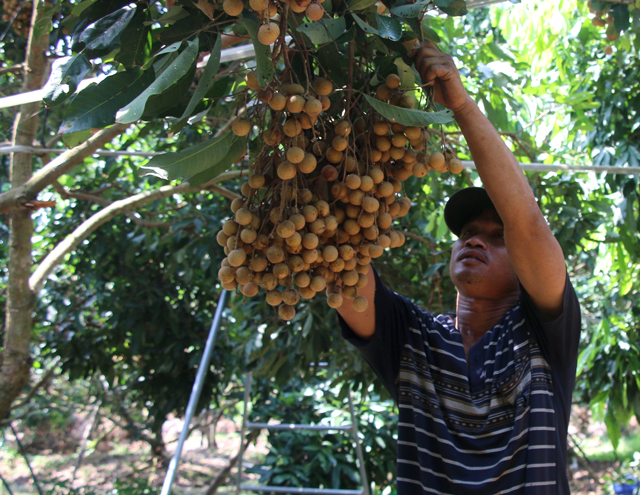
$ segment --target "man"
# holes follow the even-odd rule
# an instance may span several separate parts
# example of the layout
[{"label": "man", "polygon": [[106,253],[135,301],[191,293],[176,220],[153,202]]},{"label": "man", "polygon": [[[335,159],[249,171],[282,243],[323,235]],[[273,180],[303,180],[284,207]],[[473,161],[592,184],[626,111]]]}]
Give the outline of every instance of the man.
[{"label": "man", "polygon": [[450,274],[458,292],[456,313],[434,316],[383,286],[373,269],[368,272],[369,283],[362,291],[371,303],[366,313],[356,313],[348,303],[338,309],[344,336],[357,346],[399,404],[397,479],[398,494],[569,494],[565,465],[566,439],[575,374],[580,325],[579,305],[567,275],[563,253],[541,213],[527,181],[511,152],[464,88],[451,57],[439,51],[433,43],[427,42],[413,52],[423,83],[434,87],[435,100],[452,110],[467,141],[485,188],[466,188],[455,193],[445,207],[445,222],[458,238],[451,253]]}]

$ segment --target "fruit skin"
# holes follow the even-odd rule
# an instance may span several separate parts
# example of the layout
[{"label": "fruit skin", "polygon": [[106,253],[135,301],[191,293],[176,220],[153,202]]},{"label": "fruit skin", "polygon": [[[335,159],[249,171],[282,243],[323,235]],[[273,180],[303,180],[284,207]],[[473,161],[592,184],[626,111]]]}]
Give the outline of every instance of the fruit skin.
[{"label": "fruit skin", "polygon": [[268,22],[262,25],[261,25],[258,31],[258,39],[262,44],[266,45],[270,45],[276,41],[280,35],[280,29],[277,23],[272,22]]},{"label": "fruit skin", "polygon": [[224,0],[223,5],[223,9],[228,15],[235,16],[239,16],[242,12],[244,8],[243,2],[240,0]]},{"label": "fruit skin", "polygon": [[243,119],[239,119],[234,121],[232,125],[232,132],[237,136],[245,136],[250,132],[251,128],[251,123],[248,121]]}]

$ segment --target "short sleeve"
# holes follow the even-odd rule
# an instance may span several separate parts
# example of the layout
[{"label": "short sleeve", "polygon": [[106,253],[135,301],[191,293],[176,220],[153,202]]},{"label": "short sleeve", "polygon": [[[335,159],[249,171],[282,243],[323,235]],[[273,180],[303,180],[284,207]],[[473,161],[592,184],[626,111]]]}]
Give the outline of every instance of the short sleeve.
[{"label": "short sleeve", "polygon": [[577,358],[581,327],[581,317],[580,306],[574,289],[567,274],[564,291],[562,313],[552,321],[544,321],[535,308],[528,293],[522,287],[522,304],[526,317],[533,325],[542,351],[550,366],[556,370],[563,370],[575,365]]},{"label": "short sleeve", "polygon": [[401,351],[406,341],[412,318],[415,313],[412,302],[387,288],[380,280],[378,273],[374,269],[374,275],[376,286],[374,302],[375,308],[375,334],[368,340],[360,339],[338,314],[339,323],[343,337],[358,349],[395,400],[397,401],[398,397],[397,381],[399,369]]}]

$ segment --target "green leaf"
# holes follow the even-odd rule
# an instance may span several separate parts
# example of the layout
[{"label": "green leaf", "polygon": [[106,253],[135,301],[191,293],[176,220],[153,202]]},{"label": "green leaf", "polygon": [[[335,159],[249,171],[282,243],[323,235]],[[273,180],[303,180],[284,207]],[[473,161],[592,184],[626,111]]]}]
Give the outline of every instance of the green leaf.
[{"label": "green leaf", "polygon": [[52,65],[51,74],[43,89],[45,93],[43,100],[45,104],[51,107],[56,106],[64,101],[76,91],[78,85],[90,71],[92,66],[83,54],[78,54],[73,56],[61,58],[54,61]]},{"label": "green leaf", "polygon": [[89,129],[81,131],[63,135],[62,138],[63,142],[67,148],[71,149],[83,143],[92,136],[93,132]]},{"label": "green leaf", "polygon": [[81,15],[83,11],[92,6],[97,0],[83,0],[83,1],[76,3],[71,12],[72,16],[73,16],[77,17]]},{"label": "green leaf", "polygon": [[246,137],[235,136],[226,155],[213,166],[203,171],[188,178],[187,180],[191,185],[196,186],[203,184],[211,180],[227,170],[230,166],[239,160],[246,153]]},{"label": "green leaf", "polygon": [[398,7],[394,7],[390,9],[391,13],[399,17],[406,18],[416,18],[421,16],[423,12],[427,9],[430,3],[429,1],[424,1],[420,2],[416,2],[415,4],[408,4]]},{"label": "green leaf", "polygon": [[346,30],[346,20],[343,16],[337,18],[305,23],[297,27],[297,31],[298,31],[306,35],[314,45],[319,45],[332,42],[340,37]]},{"label": "green leaf", "polygon": [[351,0],[347,7],[347,11],[351,11],[364,10],[370,7],[375,4],[378,0]]},{"label": "green leaf", "polygon": [[188,46],[176,59],[167,70],[166,70],[144,91],[126,106],[117,112],[116,117],[116,122],[125,123],[130,123],[134,122],[140,118],[144,112],[147,101],[151,96],[161,94],[167,90],[191,69],[195,62],[198,52],[198,39],[188,42]]},{"label": "green leaf", "polygon": [[394,41],[398,41],[402,36],[402,25],[399,19],[390,17],[382,16],[376,13],[375,15],[379,33],[381,37],[390,39]]},{"label": "green leaf", "polygon": [[180,6],[174,4],[169,10],[169,11],[162,15],[157,19],[155,21],[151,21],[150,24],[157,22],[162,25],[167,24],[171,24],[176,22],[186,17],[189,17],[189,13]]},{"label": "green leaf", "polygon": [[441,10],[450,16],[462,16],[468,13],[467,5],[465,0],[452,0],[448,6],[438,5],[439,3],[446,3],[442,0],[436,1],[436,5],[440,7]]},{"label": "green leaf", "polygon": [[327,71],[327,75],[336,88],[340,88],[346,85],[347,71],[343,69],[341,64],[342,56],[334,44],[330,43],[317,50],[317,55],[318,59],[322,65]]},{"label": "green leaf", "polygon": [[386,118],[394,120],[402,125],[422,127],[434,124],[441,124],[449,122],[453,120],[453,112],[449,110],[434,112],[427,112],[419,110],[402,108],[394,106],[376,99],[368,95],[363,95],[372,108]]},{"label": "green leaf", "polygon": [[629,28],[630,20],[628,5],[622,4],[617,4],[611,8],[610,12],[613,17],[614,21],[614,27],[618,33],[622,33]]},{"label": "green leaf", "polygon": [[422,26],[423,35],[425,39],[431,41],[435,43],[439,43],[441,40],[439,36],[436,31],[427,26],[423,23]]},{"label": "green leaf", "polygon": [[80,37],[80,41],[86,44],[86,49],[91,50],[100,50],[113,48],[113,46],[120,38],[130,22],[133,18],[136,12],[136,7],[126,6],[100,19],[89,25],[83,32]]},{"label": "green leaf", "polygon": [[150,171],[145,175],[153,175],[168,180],[179,178],[191,177],[211,167],[220,161],[228,153],[233,134],[231,132],[209,140],[178,152],[171,152],[158,156],[154,157],[145,165],[140,168]]},{"label": "green leaf", "polygon": [[258,24],[248,17],[242,17],[240,22],[248,32],[251,38],[254,47],[256,63],[256,73],[260,87],[263,87],[269,84],[275,77],[275,71],[271,56],[271,51],[270,47],[263,44],[259,41],[257,36],[258,28]]},{"label": "green leaf", "polygon": [[352,14],[352,16],[356,22],[356,23],[365,33],[372,34],[379,36],[380,34],[378,30],[368,24],[358,16],[356,14]]},{"label": "green leaf", "polygon": [[605,422],[607,430],[607,433],[613,447],[614,451],[617,450],[618,445],[621,437],[621,429],[620,425],[616,419],[615,416],[613,404],[609,403],[607,406],[607,411],[605,417]]},{"label": "green leaf", "polygon": [[441,8],[443,7],[447,7],[451,4],[453,0],[434,0],[434,4],[439,7]]},{"label": "green leaf", "polygon": [[144,23],[146,16],[145,12],[141,10],[134,18],[131,24],[122,36],[120,50],[114,59],[126,67],[141,66],[150,58],[152,45],[151,28]]},{"label": "green leaf", "polygon": [[209,58],[195,90],[188,104],[183,113],[181,118],[189,117],[196,106],[204,97],[213,85],[215,76],[217,75],[220,65],[220,61],[222,45],[222,39],[219,35],[210,54]]},{"label": "green leaf", "polygon": [[403,61],[402,58],[397,58],[394,62],[398,69],[398,74],[401,81],[400,88],[403,89],[415,88],[416,83],[416,79],[415,74],[411,66],[410,66]]},{"label": "green leaf", "polygon": [[152,71],[143,71],[137,67],[126,71],[120,72],[106,78],[97,85],[91,85],[84,89],[75,96],[66,110],[63,120],[58,132],[62,134],[68,134],[87,129],[102,128],[114,123],[116,112],[129,103],[141,93],[153,82]]},{"label": "green leaf", "polygon": [[33,27],[33,39],[39,39],[43,34],[51,32],[52,28],[52,16],[60,11],[60,2],[56,5],[51,6],[47,7],[42,7],[43,4],[39,3],[37,9],[42,11],[39,19]]}]

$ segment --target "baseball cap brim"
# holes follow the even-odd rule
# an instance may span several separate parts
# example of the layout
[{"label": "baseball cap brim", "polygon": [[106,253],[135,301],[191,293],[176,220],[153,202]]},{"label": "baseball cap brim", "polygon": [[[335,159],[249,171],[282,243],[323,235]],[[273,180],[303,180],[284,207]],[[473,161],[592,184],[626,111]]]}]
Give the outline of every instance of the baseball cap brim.
[{"label": "baseball cap brim", "polygon": [[453,194],[445,206],[444,215],[445,222],[452,233],[459,237],[463,226],[468,222],[481,214],[484,209],[489,208],[496,209],[485,189],[480,187],[469,187],[460,190]]}]

